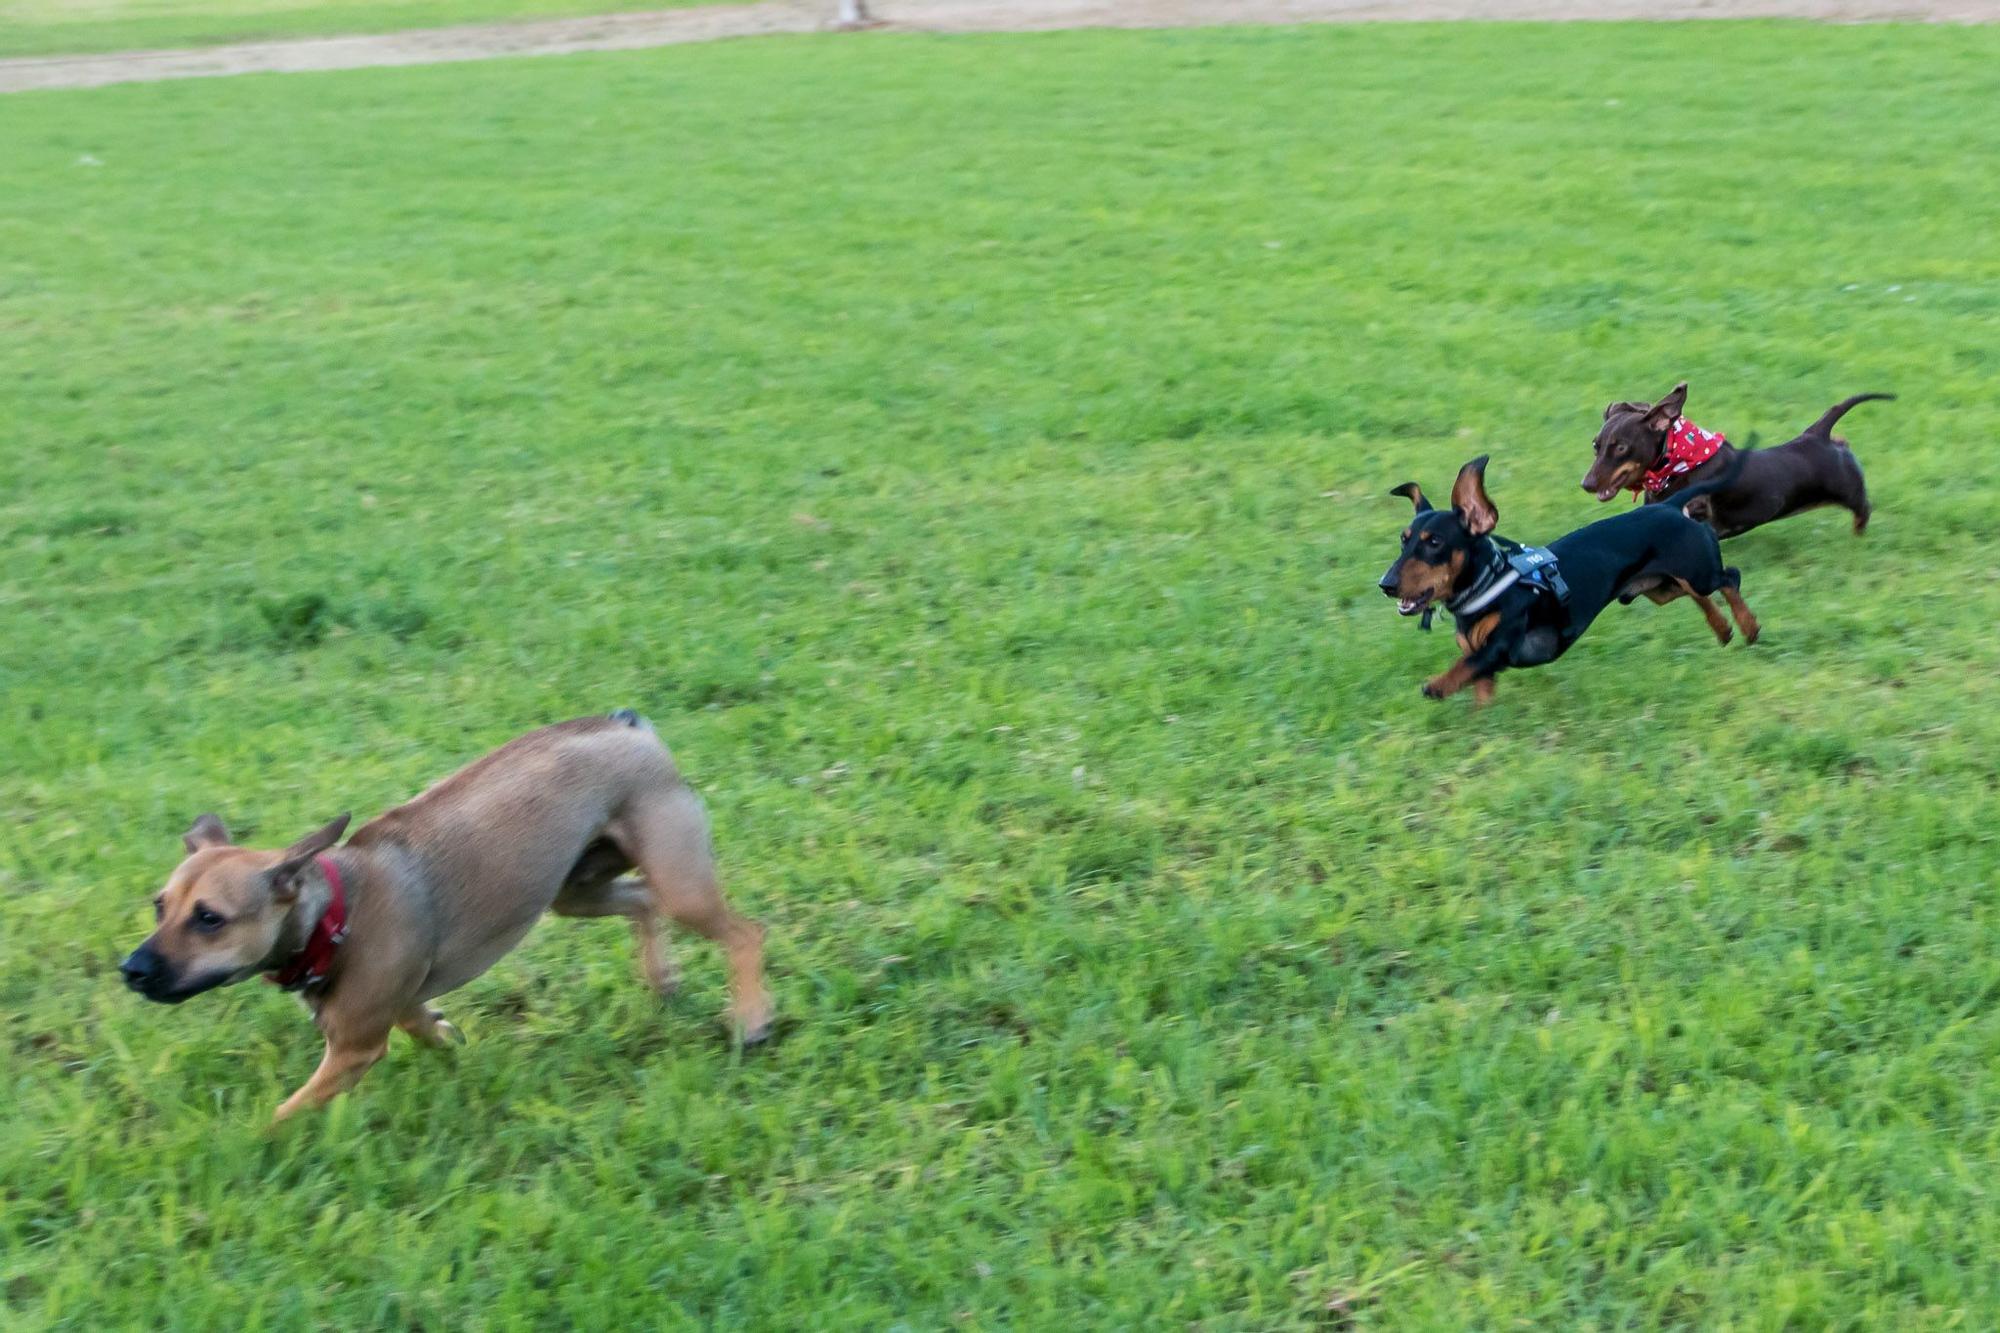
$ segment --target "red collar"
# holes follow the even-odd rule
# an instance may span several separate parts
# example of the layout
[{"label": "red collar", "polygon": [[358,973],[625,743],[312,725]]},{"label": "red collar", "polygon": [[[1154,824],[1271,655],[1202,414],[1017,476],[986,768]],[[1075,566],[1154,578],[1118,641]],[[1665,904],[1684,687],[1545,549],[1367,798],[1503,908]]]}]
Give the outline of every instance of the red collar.
[{"label": "red collar", "polygon": [[296,990],[316,984],[324,980],[339,946],[347,936],[345,895],[340,873],[336,865],[326,855],[314,858],[332,890],[329,903],[301,950],[281,967],[265,974],[265,979],[288,990]]},{"label": "red collar", "polygon": [[1704,430],[1682,417],[1678,417],[1669,430],[1666,451],[1658,465],[1644,474],[1642,485],[1637,483],[1630,488],[1636,497],[1642,489],[1647,493],[1659,495],[1674,477],[1685,474],[1712,458],[1726,441],[1724,435]]}]

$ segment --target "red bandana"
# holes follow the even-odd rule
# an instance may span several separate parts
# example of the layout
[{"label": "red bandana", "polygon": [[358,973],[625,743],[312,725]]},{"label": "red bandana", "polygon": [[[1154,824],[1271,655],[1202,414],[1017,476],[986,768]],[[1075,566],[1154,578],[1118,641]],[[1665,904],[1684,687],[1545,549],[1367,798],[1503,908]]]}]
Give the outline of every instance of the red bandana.
[{"label": "red bandana", "polygon": [[[1682,417],[1677,417],[1668,434],[1666,453],[1658,466],[1643,475],[1643,490],[1647,493],[1659,495],[1674,477],[1687,473],[1712,458],[1726,441],[1724,435],[1704,430]],[[1642,488],[1636,483],[1630,488],[1636,499]]]},{"label": "red bandana", "polygon": [[346,902],[340,873],[329,857],[319,856],[316,861],[331,889],[330,901],[302,949],[280,969],[265,974],[265,980],[289,990],[300,989],[322,981],[331,965],[336,950],[346,937]]}]

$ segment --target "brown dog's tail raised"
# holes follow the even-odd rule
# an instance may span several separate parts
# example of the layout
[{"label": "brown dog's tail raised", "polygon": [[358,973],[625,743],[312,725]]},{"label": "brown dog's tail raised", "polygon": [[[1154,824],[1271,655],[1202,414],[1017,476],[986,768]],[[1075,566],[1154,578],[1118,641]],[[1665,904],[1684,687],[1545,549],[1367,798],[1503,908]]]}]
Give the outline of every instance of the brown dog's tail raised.
[{"label": "brown dog's tail raised", "polygon": [[1832,429],[1847,412],[1857,405],[1871,400],[1893,400],[1896,395],[1887,393],[1865,393],[1849,397],[1831,407],[1803,433],[1807,437],[1830,438]]}]

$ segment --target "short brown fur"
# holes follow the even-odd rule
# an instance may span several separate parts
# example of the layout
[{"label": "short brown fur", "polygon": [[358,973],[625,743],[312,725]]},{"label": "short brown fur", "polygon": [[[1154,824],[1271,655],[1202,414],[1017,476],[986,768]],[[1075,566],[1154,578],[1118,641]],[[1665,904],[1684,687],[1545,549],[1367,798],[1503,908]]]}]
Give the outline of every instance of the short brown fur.
[{"label": "short brown fur", "polygon": [[[625,915],[631,924],[647,984],[663,993],[672,990],[679,976],[658,935],[663,918],[720,942],[729,959],[734,1030],[745,1043],[767,1036],[773,1011],[762,968],[763,927],[731,911],[721,895],[703,807],[652,730],[630,714],[558,724],[518,738],[359,829],[335,851],[345,815],[281,853],[235,847],[214,815],[199,818],[185,837],[188,853],[159,895],[159,927],[122,966],[133,989],[170,1003],[280,968],[303,947],[332,898],[320,856],[333,862],[348,899],[348,932],[322,982],[299,992],[327,1041],[319,1070],[275,1113],[279,1120],[352,1087],[384,1052],[392,1027],[429,1046],[460,1040],[457,1030],[427,1001],[472,980],[515,946],[545,911],[572,916]],[[617,878],[636,866],[640,878]]]},{"label": "short brown fur", "polygon": [[1721,591],[1739,628],[1743,633],[1746,644],[1756,644],[1761,632],[1760,622],[1747,605],[1738,588],[1725,586]]},{"label": "short brown fur", "polygon": [[1441,601],[1449,597],[1463,570],[1465,558],[1463,552],[1453,552],[1447,561],[1441,564],[1429,563],[1413,558],[1405,563],[1400,577],[1397,595],[1404,598],[1429,598]]},{"label": "short brown fur", "polygon": [[[1840,401],[1791,441],[1768,448],[1742,451],[1725,441],[1709,460],[1658,480],[1659,490],[1646,492],[1646,503],[1663,503],[1690,486],[1718,479],[1727,481],[1719,489],[1687,505],[1686,512],[1727,538],[1799,511],[1830,504],[1850,510],[1856,535],[1866,530],[1872,511],[1860,466],[1846,440],[1833,434],[1833,428],[1855,405],[1894,396],[1867,392]],[[1670,431],[1685,409],[1689,385],[1681,381],[1657,402],[1619,401],[1607,405],[1601,427],[1592,442],[1593,460],[1582,480],[1582,488],[1605,503],[1624,490],[1643,487],[1644,478],[1667,460]]]},{"label": "short brown fur", "polygon": [[1719,643],[1726,646],[1732,637],[1732,630],[1727,620],[1708,597],[1696,591],[1683,579],[1675,579],[1676,583],[1683,594],[1693,600],[1703,614]]},{"label": "short brown fur", "polygon": [[[1469,631],[1455,635],[1462,657],[1468,657],[1485,644],[1500,619],[1498,612],[1491,612],[1477,621]],[[1473,683],[1476,704],[1483,707],[1493,701],[1496,690],[1496,681],[1492,676],[1476,678]]]}]

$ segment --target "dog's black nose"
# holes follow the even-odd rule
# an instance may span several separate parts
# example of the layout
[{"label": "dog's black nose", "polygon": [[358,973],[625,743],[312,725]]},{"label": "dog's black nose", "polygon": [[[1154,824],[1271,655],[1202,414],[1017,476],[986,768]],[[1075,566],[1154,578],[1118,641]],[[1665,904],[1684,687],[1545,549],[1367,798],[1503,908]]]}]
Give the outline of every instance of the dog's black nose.
[{"label": "dog's black nose", "polygon": [[130,954],[118,967],[129,988],[142,991],[159,976],[162,970],[162,958],[148,945],[142,945]]},{"label": "dog's black nose", "polygon": [[1387,595],[1393,597],[1398,596],[1396,570],[1392,567],[1378,582],[1378,587]]}]

